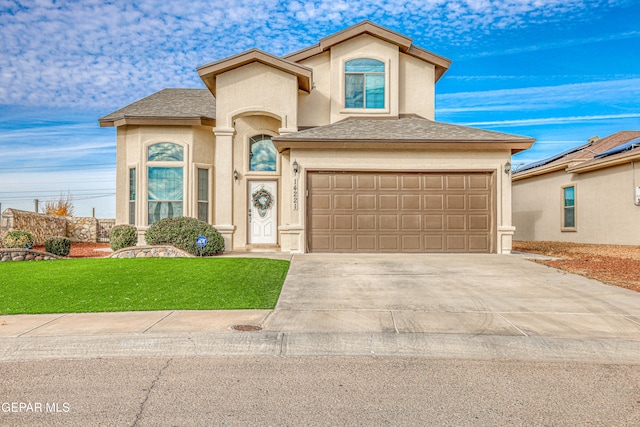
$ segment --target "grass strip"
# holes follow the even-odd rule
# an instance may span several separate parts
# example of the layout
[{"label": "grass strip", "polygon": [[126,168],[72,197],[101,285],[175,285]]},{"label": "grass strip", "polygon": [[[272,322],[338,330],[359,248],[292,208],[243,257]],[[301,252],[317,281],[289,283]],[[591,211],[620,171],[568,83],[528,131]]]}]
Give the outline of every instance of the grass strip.
[{"label": "grass strip", "polygon": [[170,258],[121,259],[80,259],[28,262],[0,262],[0,314],[25,314],[169,310],[266,309],[275,308],[290,262],[280,260],[245,258]]}]

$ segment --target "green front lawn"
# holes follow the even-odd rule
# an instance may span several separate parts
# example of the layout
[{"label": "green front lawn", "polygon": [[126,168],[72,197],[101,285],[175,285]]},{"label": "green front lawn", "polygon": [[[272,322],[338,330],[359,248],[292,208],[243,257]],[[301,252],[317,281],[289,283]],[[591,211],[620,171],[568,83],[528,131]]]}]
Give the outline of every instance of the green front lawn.
[{"label": "green front lawn", "polygon": [[263,309],[271,309],[275,306],[289,267],[289,261],[245,258],[172,258],[116,259],[104,258],[0,263],[0,314],[131,311],[170,310]]}]

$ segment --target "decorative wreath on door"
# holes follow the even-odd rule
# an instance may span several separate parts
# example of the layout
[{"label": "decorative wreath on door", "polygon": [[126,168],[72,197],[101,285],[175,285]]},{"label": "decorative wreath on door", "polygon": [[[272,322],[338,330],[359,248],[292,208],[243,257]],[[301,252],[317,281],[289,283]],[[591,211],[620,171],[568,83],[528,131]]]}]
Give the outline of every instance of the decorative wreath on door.
[{"label": "decorative wreath on door", "polygon": [[270,208],[273,204],[273,195],[266,189],[263,187],[254,192],[252,195],[252,201],[254,206],[260,211],[265,211]]}]

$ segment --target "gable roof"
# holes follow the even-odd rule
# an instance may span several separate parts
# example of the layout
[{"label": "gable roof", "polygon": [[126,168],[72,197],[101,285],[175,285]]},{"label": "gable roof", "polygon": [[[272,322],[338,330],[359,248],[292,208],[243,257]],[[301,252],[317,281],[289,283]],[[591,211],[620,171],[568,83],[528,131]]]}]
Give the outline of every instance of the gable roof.
[{"label": "gable roof", "polygon": [[496,149],[509,149],[513,153],[529,148],[536,141],[532,138],[433,121],[417,116],[403,116],[394,118],[349,118],[342,121],[272,138],[274,144],[280,152],[290,148],[313,148],[317,147],[350,148],[374,148],[391,147],[399,149],[485,149],[489,147]]},{"label": "gable roof", "polygon": [[[621,131],[601,139],[592,139],[588,143],[568,150],[546,159],[526,165],[512,175],[514,181],[560,170],[565,170],[571,173],[579,173],[611,166],[630,161],[632,156],[640,157],[640,150],[634,151],[634,144],[629,144],[640,137],[640,131]],[[640,146],[640,142],[635,147]]]},{"label": "gable roof", "polygon": [[435,82],[447,71],[452,61],[427,50],[417,47],[412,44],[412,39],[378,25],[370,21],[366,20],[333,34],[320,40],[318,44],[314,45],[284,56],[284,59],[294,62],[298,62],[329,50],[331,47],[350,39],[357,37],[363,34],[367,34],[398,46],[400,52],[404,53],[435,65]]},{"label": "gable roof", "polygon": [[100,127],[106,127],[128,125],[153,124],[204,125],[215,126],[216,100],[208,89],[164,89],[126,106],[99,119]]},{"label": "gable roof", "polygon": [[223,73],[254,62],[258,62],[296,76],[298,80],[299,89],[310,93],[312,86],[312,69],[275,56],[254,48],[233,56],[198,67],[197,70],[201,78],[212,93],[216,95],[216,76]]}]

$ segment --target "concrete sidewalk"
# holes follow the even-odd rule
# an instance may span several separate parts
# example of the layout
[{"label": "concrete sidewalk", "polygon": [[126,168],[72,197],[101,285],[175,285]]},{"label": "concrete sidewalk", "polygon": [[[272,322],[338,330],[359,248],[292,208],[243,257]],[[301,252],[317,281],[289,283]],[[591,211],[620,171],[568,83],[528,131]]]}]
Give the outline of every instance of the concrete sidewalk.
[{"label": "concrete sidewalk", "polygon": [[[490,359],[581,360],[640,364],[640,294],[548,268],[514,256],[484,255],[295,255],[277,306],[275,310],[184,311],[26,315],[0,316],[0,361],[57,358],[153,356],[261,355],[284,356],[339,355],[385,355]],[[259,326],[260,331],[249,332],[233,329],[235,325]]]}]

